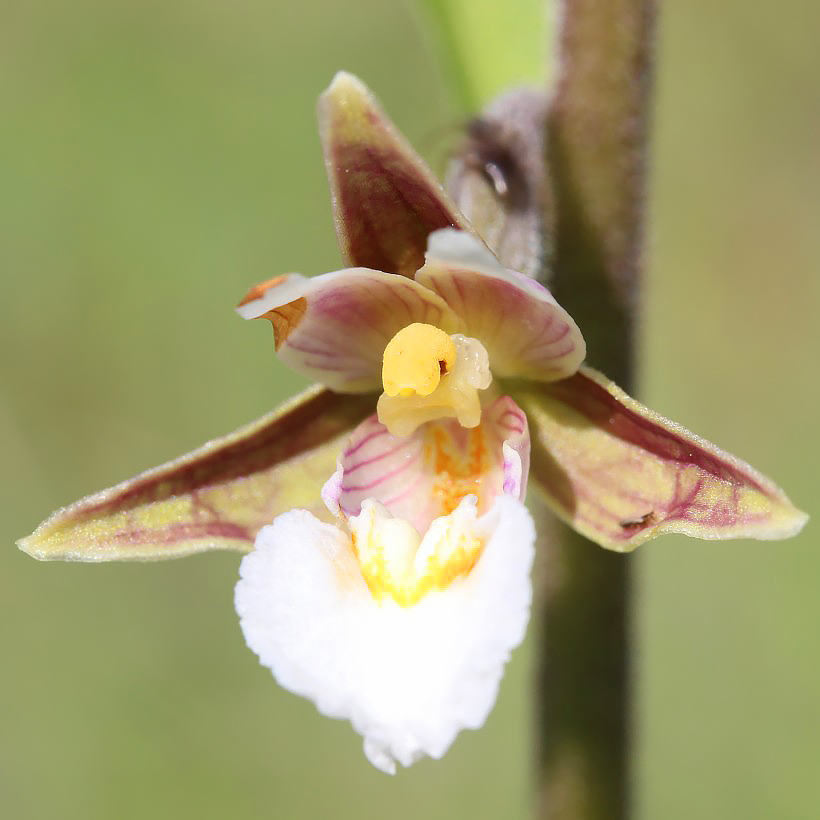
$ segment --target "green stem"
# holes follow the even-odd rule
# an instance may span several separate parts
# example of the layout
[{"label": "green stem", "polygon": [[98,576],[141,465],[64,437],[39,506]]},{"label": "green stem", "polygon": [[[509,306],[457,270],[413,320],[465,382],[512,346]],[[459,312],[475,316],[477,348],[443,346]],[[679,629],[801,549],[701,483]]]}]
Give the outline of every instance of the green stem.
[{"label": "green stem", "polygon": [[[575,317],[588,342],[588,361],[628,390],[634,382],[635,309],[639,301],[649,93],[654,9],[652,0],[565,0],[562,12],[558,83],[547,121],[547,158],[552,180],[555,212],[554,271],[550,286],[558,301]],[[630,617],[632,562],[629,557],[606,552],[562,525],[553,524],[540,574],[545,578],[545,594],[541,611],[538,736],[539,760],[538,817],[553,820],[619,820],[629,816],[631,769],[630,751],[632,654]]]}]

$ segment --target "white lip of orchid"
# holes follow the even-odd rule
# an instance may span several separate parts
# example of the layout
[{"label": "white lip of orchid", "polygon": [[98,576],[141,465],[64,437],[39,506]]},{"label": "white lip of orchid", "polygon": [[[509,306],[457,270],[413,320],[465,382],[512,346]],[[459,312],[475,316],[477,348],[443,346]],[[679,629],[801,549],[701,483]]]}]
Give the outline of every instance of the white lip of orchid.
[{"label": "white lip of orchid", "polygon": [[372,416],[357,428],[321,494],[336,523],[325,523],[303,509],[284,513],[259,532],[254,550],[243,559],[235,602],[247,643],[285,688],[313,700],[324,715],[348,719],[363,737],[366,757],[379,769],[392,773],[398,763],[407,766],[424,756],[442,757],[462,729],[481,727],[492,708],[506,661],[524,636],[531,597],[530,570],[534,549],[534,526],[522,501],[529,450],[526,418],[509,398],[487,405],[481,426],[467,431],[451,419],[427,425],[408,440],[393,436]]},{"label": "white lip of orchid", "polygon": [[[236,593],[236,606],[248,644],[285,688],[313,700],[324,715],[348,719],[364,739],[365,754],[374,766],[393,774],[397,763],[408,766],[425,755],[441,758],[463,728],[480,728],[492,708],[506,661],[524,636],[531,597],[529,574],[533,554],[534,527],[522,502],[502,494],[485,515],[477,516],[475,501],[467,496],[456,511],[433,521],[423,539],[408,530],[376,505],[362,511],[358,525],[364,532],[375,521],[375,533],[398,537],[393,563],[411,573],[435,557],[446,563],[456,554],[463,534],[482,539],[481,553],[470,570],[439,586],[433,585],[414,605],[401,605],[390,595],[375,597],[362,572],[350,533],[344,527],[323,523],[303,509],[285,513],[258,534],[255,550],[243,558]],[[411,559],[400,554],[401,541],[419,545]]]},{"label": "white lip of orchid", "polygon": [[394,436],[409,436],[423,423],[444,418],[455,418],[465,428],[477,427],[481,420],[481,403],[478,391],[487,389],[492,381],[488,353],[480,340],[460,334],[448,335],[432,325],[414,323],[399,331],[386,347],[383,359],[383,383],[385,390],[377,404],[378,418]]}]

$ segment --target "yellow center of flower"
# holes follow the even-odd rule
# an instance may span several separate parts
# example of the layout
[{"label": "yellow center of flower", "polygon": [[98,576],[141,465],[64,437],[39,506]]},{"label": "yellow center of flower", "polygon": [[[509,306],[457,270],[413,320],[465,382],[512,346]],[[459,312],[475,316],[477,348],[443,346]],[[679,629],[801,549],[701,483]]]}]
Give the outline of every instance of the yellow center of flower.
[{"label": "yellow center of flower", "polygon": [[394,336],[384,350],[382,376],[384,391],[377,404],[378,418],[394,436],[411,435],[423,423],[444,418],[455,418],[464,427],[476,427],[481,421],[481,406],[478,391],[488,389],[492,380],[487,351],[479,340],[460,334],[448,335],[434,325],[414,323],[405,327]]},{"label": "yellow center of flower", "polygon": [[388,396],[430,396],[438,386],[442,375],[450,373],[455,365],[457,353],[456,346],[452,338],[442,330],[432,325],[423,323],[414,323],[405,327],[394,336],[384,350],[382,375],[384,390]]},{"label": "yellow center of flower", "polygon": [[433,589],[444,589],[458,579],[468,575],[480,557],[484,546],[483,535],[475,530],[475,510],[462,508],[449,515],[436,519],[423,538],[408,522],[392,517],[381,505],[366,500],[359,515],[350,519],[352,546],[360,566],[363,578],[374,598],[378,601],[390,598],[402,607],[413,606]]}]

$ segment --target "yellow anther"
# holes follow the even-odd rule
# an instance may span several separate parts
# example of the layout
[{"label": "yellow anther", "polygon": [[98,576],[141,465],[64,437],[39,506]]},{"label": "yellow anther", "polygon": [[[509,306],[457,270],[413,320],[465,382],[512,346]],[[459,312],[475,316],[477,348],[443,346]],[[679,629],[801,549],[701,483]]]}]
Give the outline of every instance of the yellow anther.
[{"label": "yellow anther", "polygon": [[455,344],[448,334],[433,325],[421,323],[414,323],[405,327],[394,336],[384,350],[382,378],[385,393],[389,396],[431,395],[439,384],[441,376],[451,371],[455,365],[457,353]]}]

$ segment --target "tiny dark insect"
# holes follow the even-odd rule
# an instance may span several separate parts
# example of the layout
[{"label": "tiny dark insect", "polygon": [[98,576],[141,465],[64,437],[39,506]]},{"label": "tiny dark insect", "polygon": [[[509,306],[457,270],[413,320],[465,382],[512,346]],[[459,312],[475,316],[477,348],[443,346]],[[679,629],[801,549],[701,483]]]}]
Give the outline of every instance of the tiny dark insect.
[{"label": "tiny dark insect", "polygon": [[467,128],[467,144],[464,153],[464,161],[467,166],[483,174],[498,198],[505,201],[506,206],[512,211],[525,209],[530,202],[530,192],[519,160],[505,135],[501,124],[481,118],[476,118],[470,122]]},{"label": "tiny dark insect", "polygon": [[637,518],[620,522],[621,527],[626,530],[636,529],[645,526],[650,523],[653,517],[653,512],[651,511]]}]

